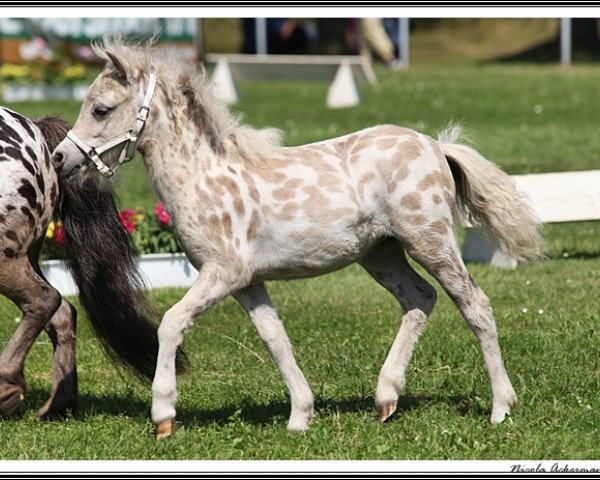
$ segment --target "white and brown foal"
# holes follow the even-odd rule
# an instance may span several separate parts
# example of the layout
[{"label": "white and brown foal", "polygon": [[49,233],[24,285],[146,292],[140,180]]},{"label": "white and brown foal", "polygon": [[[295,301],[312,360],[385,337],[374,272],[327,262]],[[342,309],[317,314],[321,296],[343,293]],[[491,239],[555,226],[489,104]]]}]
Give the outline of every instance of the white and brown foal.
[{"label": "white and brown foal", "polygon": [[407,254],[426,269],[451,297],[480,343],[492,386],[492,423],[502,422],[517,400],[504,366],[490,302],[465,269],[455,238],[453,212],[458,203],[500,245],[515,258],[533,258],[541,252],[538,225],[525,198],[515,188],[509,177],[471,148],[456,143],[457,128],[437,140],[408,129],[390,125],[377,126],[337,138],[302,146],[282,148],[276,130],[255,130],[241,124],[213,95],[208,84],[189,64],[170,53],[108,39],[95,49],[108,63],[91,87],[71,134],[56,149],[52,160],[65,178],[83,171],[96,172],[92,161],[109,176],[120,166],[125,151],[137,146],[156,192],[171,216],[180,242],[200,276],[181,300],[166,313],[159,327],[159,351],[152,389],[152,416],[159,437],[169,435],[174,427],[176,397],[175,351],[198,316],[227,296],[232,294],[247,312],[283,376],[291,397],[290,430],[306,430],[313,415],[313,394],[294,357],[289,339],[263,283],[268,280],[301,278],[324,274],[357,262],[398,300],[403,312],[401,327],[380,372],[375,398],[381,421],[395,411],[399,394],[404,390],[406,367],[436,301],[435,289],[408,264]]}]

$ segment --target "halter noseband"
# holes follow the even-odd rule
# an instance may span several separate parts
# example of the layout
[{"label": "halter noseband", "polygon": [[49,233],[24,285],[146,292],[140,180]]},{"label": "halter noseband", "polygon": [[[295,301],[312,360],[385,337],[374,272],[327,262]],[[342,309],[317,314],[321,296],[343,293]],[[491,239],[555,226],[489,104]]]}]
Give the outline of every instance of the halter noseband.
[{"label": "halter noseband", "polygon": [[[111,177],[119,166],[132,160],[134,156],[139,136],[145,127],[156,83],[156,76],[154,72],[150,72],[149,81],[142,105],[136,117],[136,123],[134,127],[126,133],[103,144],[97,147],[88,145],[84,142],[71,130],[66,135],[84,154],[87,158],[93,162],[100,173],[106,177]],[[122,143],[125,143],[121,151],[118,161],[118,166],[113,170],[102,161],[100,157],[103,153]]]}]

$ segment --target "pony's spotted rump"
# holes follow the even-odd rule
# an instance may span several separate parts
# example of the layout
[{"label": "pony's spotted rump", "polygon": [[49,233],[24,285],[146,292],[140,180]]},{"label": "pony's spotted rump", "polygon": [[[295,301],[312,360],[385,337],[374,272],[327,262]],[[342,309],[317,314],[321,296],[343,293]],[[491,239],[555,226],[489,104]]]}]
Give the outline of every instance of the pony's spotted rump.
[{"label": "pony's spotted rump", "polygon": [[[437,279],[458,308],[479,340],[492,385],[492,422],[501,422],[517,400],[503,364],[490,302],[463,265],[454,233],[454,208],[460,204],[512,257],[523,258],[538,257],[541,243],[537,223],[526,199],[517,191],[509,177],[475,151],[457,142],[456,130],[438,140],[400,126],[380,125],[322,142],[294,147],[281,147],[277,130],[255,130],[241,124],[212,94],[210,85],[186,63],[170,52],[158,51],[146,46],[129,46],[120,41],[108,40],[95,51],[107,60],[106,67],[90,88],[73,132],[88,145],[99,145],[124,133],[137,113],[151,74],[156,75],[157,85],[144,132],[138,146],[155,189],[171,216],[181,244],[200,275],[192,288],[165,315],[158,330],[159,351],[153,385],[152,417],[160,437],[172,432],[176,398],[175,352],[197,316],[231,293],[246,310],[280,370],[291,396],[292,409],[288,427],[293,430],[305,430],[313,414],[313,398],[309,385],[297,365],[288,338],[264,285],[265,280],[300,278],[327,273],[357,262],[398,299],[404,313],[401,327],[381,371],[375,399],[382,421],[391,415],[404,388],[406,367],[436,300],[435,289],[412,269],[406,258],[407,253]],[[59,144],[54,159],[63,176],[73,176],[90,162],[71,141]],[[113,169],[117,166],[118,149],[104,153],[102,161]],[[92,115],[93,105],[102,105],[112,112],[105,120]]]},{"label": "pony's spotted rump", "polygon": [[75,364],[75,310],[42,276],[38,262],[38,256],[47,226],[55,210],[59,189],[58,178],[49,160],[49,154],[64,137],[70,125],[56,117],[30,120],[15,112],[0,106],[0,293],[11,299],[22,312],[23,316],[14,334],[0,356],[0,416],[12,415],[23,401],[26,391],[24,364],[28,351],[43,328],[49,336],[54,349],[53,387],[50,397],[43,407],[39,410],[38,415],[45,418],[57,417],[77,408],[77,376]]}]

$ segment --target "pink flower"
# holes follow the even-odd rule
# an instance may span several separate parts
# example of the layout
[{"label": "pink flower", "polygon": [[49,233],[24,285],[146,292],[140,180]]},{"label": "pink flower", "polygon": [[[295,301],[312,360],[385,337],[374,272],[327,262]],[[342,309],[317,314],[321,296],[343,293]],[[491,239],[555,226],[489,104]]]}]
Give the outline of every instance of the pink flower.
[{"label": "pink flower", "polygon": [[128,233],[132,234],[135,230],[135,226],[133,220],[134,215],[135,217],[135,212],[131,209],[126,209],[121,212],[119,216],[119,220]]},{"label": "pink flower", "polygon": [[63,246],[65,245],[65,237],[64,228],[61,224],[57,224],[54,231],[54,235],[55,241],[58,245]]},{"label": "pink flower", "polygon": [[170,222],[170,217],[169,215],[164,208],[164,205],[161,203],[157,203],[154,211],[158,219],[160,225],[165,226],[169,224]]}]

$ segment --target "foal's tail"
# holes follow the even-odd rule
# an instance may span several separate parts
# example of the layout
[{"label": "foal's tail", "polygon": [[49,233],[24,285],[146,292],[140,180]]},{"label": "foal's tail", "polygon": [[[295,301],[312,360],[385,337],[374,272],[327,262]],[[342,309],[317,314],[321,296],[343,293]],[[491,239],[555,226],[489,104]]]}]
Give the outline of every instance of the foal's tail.
[{"label": "foal's tail", "polygon": [[[86,177],[82,179],[76,178],[62,182],[62,201],[60,216],[64,223],[66,238],[65,246],[68,263],[79,290],[79,298],[93,329],[109,356],[142,377],[151,380],[155,372],[158,350],[157,322],[159,318],[144,289],[144,285],[135,264],[131,239],[121,224],[112,188],[104,179]],[[177,367],[182,368],[186,362],[185,356],[179,351]]]},{"label": "foal's tail", "polygon": [[451,169],[456,188],[459,205],[472,224],[481,226],[486,237],[508,255],[519,260],[538,259],[542,257],[542,239],[540,233],[541,224],[533,211],[528,197],[517,189],[512,179],[498,167],[470,147],[456,143],[460,136],[460,128],[455,126],[444,131],[438,140]]}]

